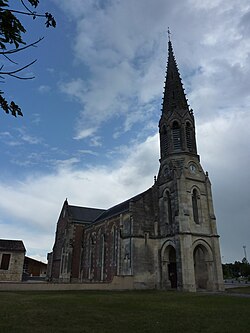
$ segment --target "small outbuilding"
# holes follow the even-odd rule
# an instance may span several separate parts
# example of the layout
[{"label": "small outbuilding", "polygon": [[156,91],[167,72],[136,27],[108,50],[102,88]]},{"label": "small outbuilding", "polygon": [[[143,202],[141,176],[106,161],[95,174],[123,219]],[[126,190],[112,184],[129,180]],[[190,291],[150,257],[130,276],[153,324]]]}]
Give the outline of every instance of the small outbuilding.
[{"label": "small outbuilding", "polygon": [[0,282],[7,281],[21,281],[22,277],[24,261],[26,250],[22,240],[14,240],[0,239]]},{"label": "small outbuilding", "polygon": [[47,264],[44,263],[35,259],[25,256],[24,263],[23,272],[24,274],[23,278],[26,279],[31,278],[29,277],[36,278],[45,278],[46,276],[47,268]]}]

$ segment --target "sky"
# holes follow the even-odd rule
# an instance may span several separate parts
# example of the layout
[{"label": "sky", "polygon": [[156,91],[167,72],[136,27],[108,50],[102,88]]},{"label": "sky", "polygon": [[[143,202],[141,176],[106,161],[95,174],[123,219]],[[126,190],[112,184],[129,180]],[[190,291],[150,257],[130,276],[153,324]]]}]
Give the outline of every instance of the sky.
[{"label": "sky", "polygon": [[[21,106],[24,117],[15,118],[0,111],[0,239],[22,239],[26,248],[26,255],[46,262],[47,253],[52,250],[57,222],[64,200],[68,199],[69,204],[88,207],[108,208],[145,190],[152,185],[159,168],[159,147],[158,124],[160,117],[167,57],[167,31],[170,26],[172,44],[190,107],[194,110],[198,151],[204,171],[208,171],[212,186],[214,204],[223,262],[233,262],[244,257],[243,245],[247,248],[247,259],[250,260],[250,189],[249,182],[250,148],[250,4],[248,0],[175,0],[46,0],[41,2],[38,11],[53,13],[58,27],[46,29],[42,19],[22,18],[27,31],[25,39],[28,43],[46,37],[37,46],[17,54],[14,60],[22,66],[37,58],[37,62],[22,74],[26,77],[34,75],[35,79],[26,81],[7,78],[0,85],[8,100],[12,99]],[[15,67],[13,63],[1,59],[6,69]]]}]

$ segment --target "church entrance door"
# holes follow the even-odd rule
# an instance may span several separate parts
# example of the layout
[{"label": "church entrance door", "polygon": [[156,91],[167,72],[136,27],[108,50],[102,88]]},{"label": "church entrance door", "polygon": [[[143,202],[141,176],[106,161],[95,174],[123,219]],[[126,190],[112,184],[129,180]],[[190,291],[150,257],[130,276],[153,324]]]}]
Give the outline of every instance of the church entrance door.
[{"label": "church entrance door", "polygon": [[208,269],[208,255],[207,250],[204,246],[200,245],[198,245],[194,250],[194,255],[193,253],[194,261],[194,268],[195,274],[196,288],[199,289],[207,289],[208,287],[209,278]]},{"label": "church entrance door", "polygon": [[176,252],[174,247],[170,245],[163,250],[162,263],[162,287],[165,288],[177,288],[177,278],[176,257]]},{"label": "church entrance door", "polygon": [[177,288],[177,276],[176,263],[172,262],[173,263],[168,264],[168,268],[169,278],[171,284],[171,288]]}]

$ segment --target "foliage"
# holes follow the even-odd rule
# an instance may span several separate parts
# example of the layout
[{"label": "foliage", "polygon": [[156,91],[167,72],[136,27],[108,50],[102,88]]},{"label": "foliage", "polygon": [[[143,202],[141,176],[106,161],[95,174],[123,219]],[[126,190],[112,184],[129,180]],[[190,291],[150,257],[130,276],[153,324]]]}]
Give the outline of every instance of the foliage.
[{"label": "foliage", "polygon": [[241,277],[250,278],[250,265],[246,258],[243,258],[242,262],[238,261],[233,262],[235,263],[230,263],[224,264],[222,265],[224,278],[237,278]]},{"label": "foliage", "polygon": [[114,333],[140,332],[157,333],[161,332],[176,333],[191,333],[196,332],[215,333],[248,332],[250,323],[250,298],[225,295],[207,295],[203,293],[190,293],[155,291],[104,292],[88,291],[27,292],[0,292],[0,333],[20,332],[24,333],[35,332],[57,332]]},{"label": "foliage", "polygon": [[[41,38],[27,45],[23,38],[23,34],[25,34],[26,30],[19,18],[23,15],[29,16],[34,19],[38,17],[44,18],[46,27],[56,27],[56,22],[54,18],[50,13],[40,14],[31,8],[35,9],[39,4],[39,0],[18,0],[14,3],[18,1],[21,6],[22,10],[15,9],[9,6],[9,0],[0,0],[0,55],[6,60],[18,67],[14,70],[4,70],[4,65],[0,65],[0,78],[4,81],[5,77],[7,76],[23,80],[31,79],[34,77],[28,77],[20,76],[21,72],[32,65],[36,60],[33,61],[21,67],[12,58],[15,53],[26,50],[32,46],[35,46],[43,39]],[[3,95],[3,91],[0,89],[0,106],[7,114],[9,113],[16,117],[23,115],[19,106],[14,101],[8,102]]]}]

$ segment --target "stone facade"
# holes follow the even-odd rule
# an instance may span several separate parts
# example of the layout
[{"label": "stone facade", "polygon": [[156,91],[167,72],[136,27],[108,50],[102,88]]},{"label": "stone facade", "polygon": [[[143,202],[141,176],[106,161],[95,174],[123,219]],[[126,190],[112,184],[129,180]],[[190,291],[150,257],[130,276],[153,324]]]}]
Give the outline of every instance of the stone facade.
[{"label": "stone facade", "polygon": [[18,240],[10,240],[0,239],[0,282],[7,281],[21,281],[22,277],[24,261],[25,253],[25,248],[23,242]]},{"label": "stone facade", "polygon": [[203,171],[197,151],[195,133],[195,123],[193,111],[189,109],[173,52],[171,41],[169,41],[169,51],[162,111],[159,127],[161,154],[159,172],[154,184],[146,191],[126,201],[107,210],[72,206],[65,201],[58,221],[55,242],[52,253],[49,254],[49,280],[61,282],[76,282],[83,283],[112,282],[115,277],[128,277],[132,279],[134,288],[176,288],[181,290],[194,291],[199,289],[210,290],[223,290],[223,280],[218,236],[212,198],[211,186],[208,174]]}]

